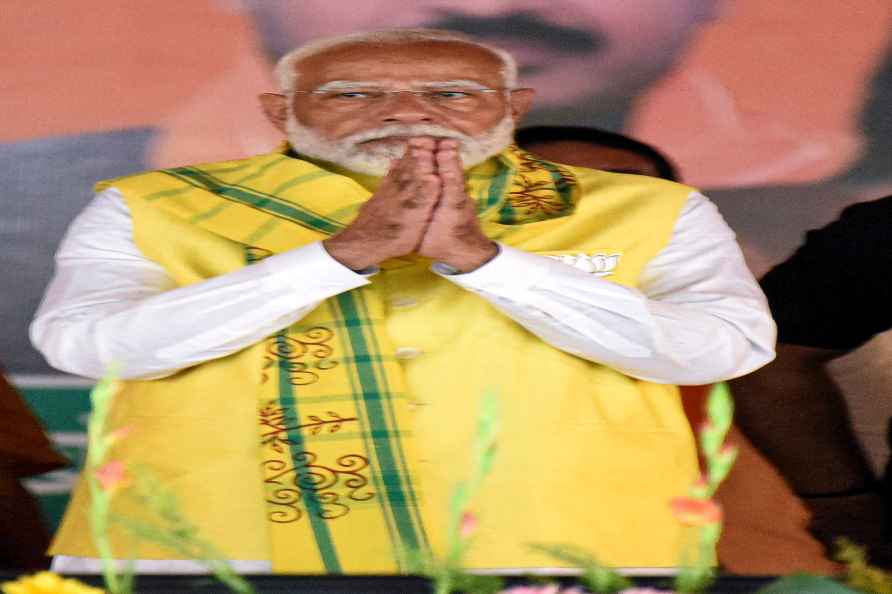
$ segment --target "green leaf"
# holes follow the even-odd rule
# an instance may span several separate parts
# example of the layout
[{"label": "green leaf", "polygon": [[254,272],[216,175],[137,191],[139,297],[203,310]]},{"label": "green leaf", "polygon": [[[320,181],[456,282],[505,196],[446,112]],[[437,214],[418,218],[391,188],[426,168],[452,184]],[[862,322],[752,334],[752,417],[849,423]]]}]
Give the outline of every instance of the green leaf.
[{"label": "green leaf", "polygon": [[498,399],[493,391],[487,391],[482,398],[474,445],[474,457],[471,463],[471,474],[468,480],[457,483],[450,501],[446,565],[458,567],[471,542],[460,537],[461,524],[464,513],[470,510],[471,503],[494,465],[499,425]]},{"label": "green leaf", "polygon": [[613,569],[600,563],[597,559],[580,546],[564,544],[552,545],[535,543],[530,545],[531,549],[545,554],[571,566],[581,569],[583,573],[580,577],[580,581],[588,588],[594,592],[607,594],[620,591],[632,586],[630,581]]},{"label": "green leaf", "polygon": [[724,437],[731,425],[734,410],[733,401],[729,390],[727,384],[723,383],[718,383],[713,386],[707,401],[707,415],[711,423]]},{"label": "green leaf", "polygon": [[486,575],[477,575],[458,572],[454,577],[453,582],[455,590],[463,592],[465,594],[498,594],[504,588],[504,580],[498,576]]},{"label": "green leaf", "polygon": [[253,587],[237,574],[224,559],[223,555],[211,543],[200,536],[198,530],[183,514],[175,494],[164,486],[148,468],[138,467],[133,470],[135,477],[135,493],[130,493],[144,508],[155,516],[151,523],[118,516],[113,519],[142,540],[153,542],[178,553],[181,557],[198,561],[204,564],[216,578],[234,592],[241,594],[253,594]]},{"label": "green leaf", "polygon": [[680,569],[673,583],[674,591],[683,594],[693,594],[705,591],[715,579],[715,571],[710,567],[696,566],[694,567],[686,567]]},{"label": "green leaf", "polygon": [[862,592],[851,589],[829,578],[805,574],[794,574],[780,579],[759,590],[756,594],[863,594]]}]

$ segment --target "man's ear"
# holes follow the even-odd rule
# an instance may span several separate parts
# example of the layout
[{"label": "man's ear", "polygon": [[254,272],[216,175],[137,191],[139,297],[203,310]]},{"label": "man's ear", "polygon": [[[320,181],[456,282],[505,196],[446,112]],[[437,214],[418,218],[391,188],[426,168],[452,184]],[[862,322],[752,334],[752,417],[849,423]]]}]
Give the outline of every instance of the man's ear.
[{"label": "man's ear", "polygon": [[273,93],[261,93],[258,97],[261,104],[262,110],[266,117],[276,129],[287,134],[287,129],[286,125],[288,113],[287,99],[284,95]]},{"label": "man's ear", "polygon": [[513,120],[517,125],[530,109],[535,94],[535,90],[531,88],[520,88],[511,90],[509,98],[509,103]]}]

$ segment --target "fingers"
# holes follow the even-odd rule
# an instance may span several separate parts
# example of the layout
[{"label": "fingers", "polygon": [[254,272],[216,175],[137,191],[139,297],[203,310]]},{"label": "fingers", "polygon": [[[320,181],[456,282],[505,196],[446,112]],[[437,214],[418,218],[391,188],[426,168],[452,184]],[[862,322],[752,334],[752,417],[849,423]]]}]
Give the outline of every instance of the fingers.
[{"label": "fingers", "polygon": [[407,151],[414,163],[411,165],[412,173],[418,176],[422,176],[432,174],[436,172],[434,153],[431,149],[420,147],[416,147],[410,144]]},{"label": "fingers", "polygon": [[444,139],[439,142],[435,158],[438,174],[442,180],[443,186],[442,191],[445,204],[456,208],[465,208],[469,202],[465,189],[464,171],[459,153],[459,141]]},{"label": "fingers", "polygon": [[407,220],[426,219],[426,213],[433,208],[439,198],[440,188],[442,184],[436,173],[434,151],[436,144],[432,138],[413,138],[408,140],[404,156],[395,160],[375,198],[380,201],[390,204],[391,214],[401,217],[408,216]]},{"label": "fingers", "polygon": [[440,150],[447,149],[452,149],[457,151],[460,147],[460,141],[453,139],[447,138],[443,138],[438,141],[437,146]]},{"label": "fingers", "polygon": [[413,138],[408,141],[405,153],[402,157],[393,161],[384,181],[394,186],[398,193],[415,193],[420,180],[423,176],[434,174],[436,170],[433,148],[436,146],[432,138]]},{"label": "fingers", "polygon": [[388,172],[370,199],[363,204],[356,219],[337,235],[327,240],[326,247],[337,260],[353,269],[360,269],[370,264],[376,264],[389,258],[402,256],[418,250],[431,219],[431,214],[439,201],[443,182],[437,171],[435,155],[436,141],[431,138],[418,138],[408,140],[404,156],[393,161]]},{"label": "fingers", "polygon": [[413,177],[413,171],[417,157],[407,150],[401,158],[393,160],[384,180],[394,182],[398,190],[404,191],[411,182]]},{"label": "fingers", "polygon": [[402,202],[403,208],[421,208],[425,206],[432,206],[438,196],[441,183],[436,174],[435,159],[433,149],[435,145],[433,139],[427,138],[414,138],[409,141],[406,152],[406,156],[410,161],[404,174],[410,179],[404,191],[408,196]]},{"label": "fingers", "polygon": [[437,148],[437,143],[435,139],[430,137],[415,137],[409,139],[408,144],[410,148],[417,148],[426,150],[433,151]]}]

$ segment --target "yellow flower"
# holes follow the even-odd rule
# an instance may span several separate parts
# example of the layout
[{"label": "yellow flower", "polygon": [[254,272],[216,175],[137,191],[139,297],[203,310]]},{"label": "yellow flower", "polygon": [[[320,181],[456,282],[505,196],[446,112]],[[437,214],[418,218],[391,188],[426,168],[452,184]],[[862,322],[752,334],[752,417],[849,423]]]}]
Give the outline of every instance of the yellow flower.
[{"label": "yellow flower", "polygon": [[31,576],[24,576],[13,582],[7,582],[0,584],[3,594],[104,594],[104,590],[90,586],[73,579],[66,579],[52,572],[43,571]]}]

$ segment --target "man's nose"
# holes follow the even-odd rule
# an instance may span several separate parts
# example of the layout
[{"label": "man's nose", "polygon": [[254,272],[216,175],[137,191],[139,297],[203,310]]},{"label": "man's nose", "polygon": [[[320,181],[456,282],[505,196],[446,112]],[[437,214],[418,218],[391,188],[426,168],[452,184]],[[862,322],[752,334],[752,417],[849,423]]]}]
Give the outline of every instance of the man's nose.
[{"label": "man's nose", "polygon": [[381,120],[385,123],[429,123],[433,121],[430,107],[426,101],[420,96],[408,91],[399,91],[389,95],[381,114]]}]

